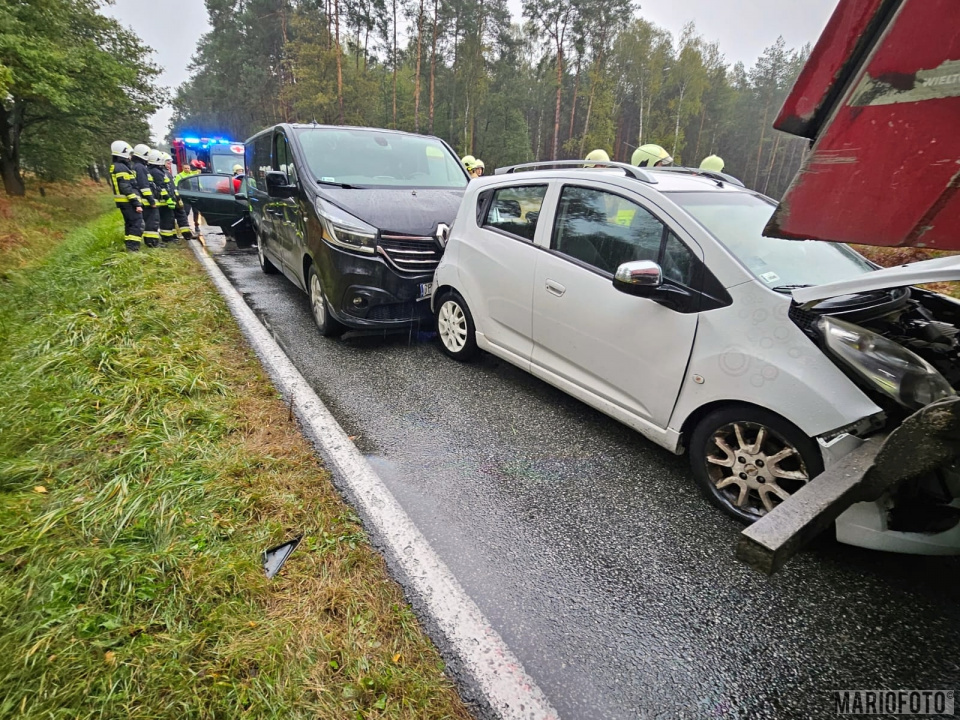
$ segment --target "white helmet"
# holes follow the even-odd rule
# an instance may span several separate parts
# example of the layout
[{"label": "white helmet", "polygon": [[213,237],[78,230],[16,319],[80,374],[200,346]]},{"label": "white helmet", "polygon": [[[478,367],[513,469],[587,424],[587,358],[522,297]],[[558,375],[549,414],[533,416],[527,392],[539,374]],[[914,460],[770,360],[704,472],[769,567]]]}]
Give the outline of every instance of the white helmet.
[{"label": "white helmet", "polygon": [[239,164],[235,164],[233,167],[233,173],[236,174],[241,174],[245,171],[244,170],[243,166]]},{"label": "white helmet", "polygon": [[150,150],[149,146],[145,144],[141,143],[134,146],[132,151],[132,155],[136,158],[140,159],[146,162],[147,160],[147,156]]},{"label": "white helmet", "polygon": [[131,157],[132,149],[130,145],[126,142],[118,139],[111,144],[111,154],[128,160]]},{"label": "white helmet", "polygon": [[161,151],[154,149],[150,149],[147,154],[147,160],[148,164],[152,165],[161,166],[164,162],[163,154]]},{"label": "white helmet", "polygon": [[163,163],[172,162],[172,157],[169,153],[165,152],[162,152],[163,159]]}]

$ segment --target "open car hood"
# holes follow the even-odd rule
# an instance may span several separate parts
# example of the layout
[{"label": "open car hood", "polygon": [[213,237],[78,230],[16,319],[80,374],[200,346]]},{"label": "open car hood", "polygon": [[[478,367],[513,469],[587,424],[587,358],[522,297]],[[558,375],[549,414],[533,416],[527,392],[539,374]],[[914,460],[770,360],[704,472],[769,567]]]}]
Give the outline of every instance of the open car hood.
[{"label": "open car hood", "polygon": [[849,280],[838,281],[810,287],[798,288],[792,291],[792,296],[797,303],[804,304],[839,296],[933,282],[956,281],[960,280],[960,255],[944,257],[876,270]]}]

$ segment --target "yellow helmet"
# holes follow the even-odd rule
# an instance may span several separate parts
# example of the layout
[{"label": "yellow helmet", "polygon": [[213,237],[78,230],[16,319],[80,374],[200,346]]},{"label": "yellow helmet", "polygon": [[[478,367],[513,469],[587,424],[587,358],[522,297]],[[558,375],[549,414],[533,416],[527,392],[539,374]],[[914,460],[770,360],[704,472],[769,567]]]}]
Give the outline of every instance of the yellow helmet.
[{"label": "yellow helmet", "polygon": [[631,164],[640,167],[654,167],[660,165],[672,165],[673,159],[665,149],[658,145],[654,144],[646,144],[637,148],[634,152],[631,159]]},{"label": "yellow helmet", "polygon": [[698,169],[716,172],[722,172],[724,165],[724,161],[718,155],[708,155],[701,163]]},{"label": "yellow helmet", "polygon": [[471,155],[465,155],[461,160],[462,163],[467,170],[470,171],[473,169],[477,161],[475,157]]},{"label": "yellow helmet", "polygon": [[585,160],[590,161],[609,162],[610,158],[608,154],[605,150],[601,149],[596,149],[587,154]]},{"label": "yellow helmet", "polygon": [[244,170],[243,166],[239,164],[235,164],[232,169],[234,174],[241,174],[245,171]]}]

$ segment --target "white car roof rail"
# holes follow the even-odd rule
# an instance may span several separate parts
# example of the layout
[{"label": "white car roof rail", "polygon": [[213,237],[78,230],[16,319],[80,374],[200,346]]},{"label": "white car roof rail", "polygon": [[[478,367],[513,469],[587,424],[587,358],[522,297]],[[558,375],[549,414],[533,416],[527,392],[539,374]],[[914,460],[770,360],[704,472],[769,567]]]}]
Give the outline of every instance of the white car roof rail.
[{"label": "white car roof rail", "polygon": [[560,161],[543,161],[498,168],[494,171],[494,175],[509,174],[522,170],[545,169],[556,167],[581,168],[617,168],[623,170],[628,177],[650,184],[657,184],[658,180],[648,171],[626,163],[609,161],[581,160],[564,160]]}]

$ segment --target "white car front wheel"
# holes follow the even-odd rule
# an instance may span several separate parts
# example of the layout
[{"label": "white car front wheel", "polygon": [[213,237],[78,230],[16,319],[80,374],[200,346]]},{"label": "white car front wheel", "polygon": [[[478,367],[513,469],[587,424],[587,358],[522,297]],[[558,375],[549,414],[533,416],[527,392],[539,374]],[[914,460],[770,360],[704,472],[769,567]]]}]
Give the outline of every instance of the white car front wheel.
[{"label": "white car front wheel", "polygon": [[436,317],[437,332],[439,336],[443,352],[450,357],[462,361],[469,360],[477,354],[478,350],[476,343],[475,328],[471,314],[462,297],[457,293],[451,291],[443,296],[437,304]]}]

